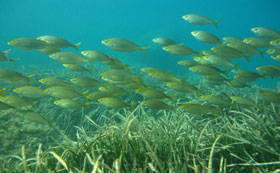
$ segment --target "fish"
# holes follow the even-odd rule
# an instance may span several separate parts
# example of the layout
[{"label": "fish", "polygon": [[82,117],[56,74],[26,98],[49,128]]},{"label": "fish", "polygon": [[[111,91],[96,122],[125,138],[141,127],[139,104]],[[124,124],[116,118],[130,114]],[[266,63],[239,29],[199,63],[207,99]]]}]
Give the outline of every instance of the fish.
[{"label": "fish", "polygon": [[251,99],[240,96],[232,96],[230,98],[236,103],[234,104],[241,106],[239,105],[248,106],[259,108],[258,107],[255,101],[251,100]]},{"label": "fish", "polygon": [[111,58],[109,56],[104,53],[94,50],[85,50],[80,53],[85,56],[94,61],[99,61],[103,62],[107,61],[111,61]]},{"label": "fish", "polygon": [[8,45],[21,49],[26,50],[30,50],[43,49],[50,45],[47,42],[39,40],[32,38],[17,38],[19,39],[12,40],[8,42]]},{"label": "fish", "polygon": [[92,100],[96,100],[96,102],[99,98],[110,97],[114,97],[114,95],[104,91],[96,91],[86,96],[86,98]]},{"label": "fish", "polygon": [[214,55],[208,55],[206,56],[200,56],[201,59],[205,60],[205,64],[218,66],[225,67],[234,67],[234,69],[237,69],[240,64],[241,63],[235,64],[231,63],[231,60],[220,56]]},{"label": "fish", "polygon": [[52,54],[49,56],[50,58],[55,60],[63,64],[81,64],[86,63],[90,65],[91,65],[91,60],[84,59],[84,57],[78,54],[76,54],[72,52],[59,52]]},{"label": "fish", "polygon": [[280,77],[280,66],[274,65],[264,65],[266,66],[261,66],[256,68],[256,70],[261,72],[264,76],[276,77]]},{"label": "fish", "polygon": [[269,54],[269,55],[273,57],[278,57],[276,56],[280,55],[280,49],[278,48],[272,48],[265,51],[265,52]]},{"label": "fish", "polygon": [[189,23],[196,25],[204,25],[213,24],[217,29],[218,27],[218,22],[219,24],[220,20],[215,20],[215,21],[210,19],[209,17],[199,14],[188,14],[181,17],[183,18],[183,19]]},{"label": "fish", "polygon": [[198,64],[196,61],[190,60],[182,60],[178,62],[178,64],[183,66],[186,67],[191,67]]},{"label": "fish", "polygon": [[55,98],[62,99],[72,99],[78,97],[84,97],[84,93],[85,95],[88,91],[87,89],[85,92],[81,93],[78,92],[73,88],[65,86],[53,86],[51,87],[50,87],[44,90],[44,92],[48,93],[50,95]]},{"label": "fish", "polygon": [[223,97],[216,95],[204,95],[202,96],[201,97],[201,98],[206,100],[208,103],[216,105],[223,107],[226,107],[231,105],[231,100],[223,98]]},{"label": "fish", "polygon": [[168,38],[164,37],[157,37],[159,38],[154,38],[152,41],[155,43],[160,45],[163,46],[173,45],[177,43],[176,42]]},{"label": "fish", "polygon": [[39,82],[50,87],[55,86],[69,86],[71,85],[66,82],[60,79],[53,77],[49,77],[45,78],[39,79]]},{"label": "fish", "polygon": [[167,95],[163,92],[159,90],[149,87],[141,87],[143,88],[139,88],[135,91],[140,94],[146,98],[151,99],[170,99],[172,102],[174,98],[174,96],[169,96]]},{"label": "fish", "polygon": [[161,71],[155,68],[149,67],[144,67],[146,68],[141,68],[141,71],[145,73],[154,72],[159,71]]},{"label": "fish", "polygon": [[190,48],[186,46],[182,45],[177,45],[177,44],[175,45],[170,45],[162,47],[163,50],[173,55],[178,56],[188,56],[193,54],[197,54],[199,53]]},{"label": "fish", "polygon": [[54,53],[61,52],[60,49],[54,46],[49,45],[49,46],[46,47],[42,49],[38,49],[38,52],[39,50],[42,54],[43,53],[47,55],[50,55]]},{"label": "fish", "polygon": [[37,122],[40,123],[46,123],[50,125],[51,127],[51,122],[46,118],[44,116],[37,112],[35,112],[31,110],[17,110],[17,113],[24,117],[25,118],[31,121]]},{"label": "fish", "polygon": [[226,82],[228,86],[231,86],[235,88],[240,88],[251,87],[251,86],[243,82],[235,80],[229,80]]},{"label": "fish", "polygon": [[11,96],[13,95],[9,96],[0,97],[0,101],[1,101],[13,107],[20,107],[33,106],[37,103],[35,102],[31,102],[22,98],[23,97],[15,96]]},{"label": "fish", "polygon": [[194,38],[202,42],[210,44],[221,44],[222,42],[218,37],[211,33],[206,31],[192,31],[191,34]]},{"label": "fish", "polygon": [[144,47],[140,47],[135,43],[131,41],[121,38],[109,38],[101,41],[102,44],[114,50],[122,52],[131,52],[140,51],[147,55],[146,49],[149,49],[150,47],[151,46]]},{"label": "fish", "polygon": [[76,72],[87,72],[91,73],[91,72],[93,69],[94,68],[92,64],[91,63],[90,68],[87,68],[81,65],[77,64],[64,64],[62,65],[68,69],[68,70]]},{"label": "fish", "polygon": [[137,78],[141,77],[142,76],[137,77],[133,74],[130,72],[122,70],[112,69],[114,70],[109,70],[102,73],[101,76],[104,77],[110,78],[111,80],[124,81],[131,81],[136,79]]},{"label": "fish", "polygon": [[276,47],[280,49],[280,39],[275,40],[271,41],[270,40],[269,44]]},{"label": "fish", "polygon": [[263,55],[264,51],[257,51],[259,50],[255,47],[249,44],[242,42],[232,42],[225,44],[229,47],[231,47],[239,51],[248,57],[248,58],[252,56],[257,53],[259,53],[261,57],[265,57]]},{"label": "fish", "polygon": [[130,105],[117,98],[109,97],[102,97],[104,98],[99,98],[98,101],[99,102],[106,106],[106,107],[113,108],[117,108],[119,109],[128,107],[129,108],[133,108],[133,105],[135,104],[130,104]]},{"label": "fish", "polygon": [[277,61],[280,62],[280,55],[275,56],[277,57],[271,56],[272,59]]},{"label": "fish", "polygon": [[43,36],[40,36],[35,39],[40,40],[47,42],[49,44],[58,48],[65,48],[72,47],[76,50],[79,51],[78,46],[82,43],[80,42],[79,42],[75,44],[73,44],[66,40],[62,38],[56,36],[47,35]]},{"label": "fish", "polygon": [[9,49],[5,51],[0,51],[0,62],[4,62],[8,61],[13,63],[14,65],[17,60],[18,59],[11,59],[8,57],[8,53],[12,50]]},{"label": "fish", "polygon": [[100,91],[106,92],[111,94],[115,96],[118,96],[123,94],[126,93],[126,92],[127,91],[122,88],[117,86],[106,84],[105,84],[97,89],[101,90]]},{"label": "fish", "polygon": [[70,109],[78,109],[82,107],[87,106],[87,105],[81,103],[75,100],[69,99],[58,99],[60,100],[55,100],[54,103],[56,105],[63,108]]},{"label": "fish", "polygon": [[240,38],[232,36],[227,36],[229,37],[225,37],[221,38],[225,41],[223,43],[225,44],[231,42],[242,42],[242,40]]},{"label": "fish", "polygon": [[173,82],[179,81],[183,80],[179,78],[175,75],[171,73],[165,71],[161,71],[159,70],[157,71],[153,71],[148,73],[149,76],[153,77],[153,78],[162,82]]},{"label": "fish", "polygon": [[44,90],[43,89],[33,86],[22,86],[24,87],[15,88],[13,91],[18,94],[25,97],[32,98],[40,98],[48,95],[44,92]]},{"label": "fish", "polygon": [[76,85],[83,87],[90,88],[96,88],[101,86],[102,84],[97,80],[90,77],[86,77],[78,76],[80,77],[76,77],[69,80]]},{"label": "fish", "polygon": [[208,80],[215,81],[227,81],[229,80],[222,75],[220,74],[216,75],[203,75],[203,78]]},{"label": "fish", "polygon": [[[214,65],[212,63],[203,58],[201,57],[203,56],[194,56],[193,58],[196,63],[197,61],[197,65],[202,65],[200,64],[205,65]],[[193,67],[192,65],[191,67]]]},{"label": "fish", "polygon": [[250,57],[243,54],[243,53],[236,49],[231,47],[225,46],[215,46],[217,47],[212,47],[211,50],[218,55],[233,59],[244,57],[248,62],[250,62],[249,58]]},{"label": "fish", "polygon": [[0,102],[0,110],[2,110],[13,109],[14,107],[1,101]]},{"label": "fish", "polygon": [[225,74],[223,75],[228,76],[228,72],[229,72],[232,70],[230,69],[223,71],[215,67],[209,65],[205,65],[199,64],[200,65],[196,65],[189,68],[189,70],[190,70],[198,74],[203,75],[214,75]]},{"label": "fish", "polygon": [[0,81],[2,81],[13,84],[30,84],[32,83],[31,79],[34,75],[35,74],[28,75],[30,76],[25,76],[18,72],[12,70],[0,68]]},{"label": "fish", "polygon": [[237,74],[233,77],[236,79],[240,80],[244,82],[252,82],[258,80],[260,78],[266,79],[264,75],[260,75],[260,74],[256,72],[252,72],[246,71],[242,70],[244,71],[237,72]]},{"label": "fish", "polygon": [[196,103],[188,103],[184,104],[178,107],[180,108],[188,112],[188,113],[195,114],[201,114],[199,115],[208,114],[212,114],[218,116],[218,109],[212,109],[200,104]]},{"label": "fish", "polygon": [[255,27],[251,29],[252,32],[257,35],[268,39],[272,39],[273,40],[278,39],[280,38],[280,34],[279,32],[267,27]]},{"label": "fish", "polygon": [[271,102],[275,103],[280,104],[280,93],[275,91],[269,90],[259,90],[259,92],[264,98],[266,100],[270,102]]},{"label": "fish", "polygon": [[142,80],[138,81],[137,79],[136,81],[132,81],[128,83],[122,85],[125,87],[130,90],[134,91],[139,88],[147,87]]},{"label": "fish", "polygon": [[249,37],[247,38],[246,38],[242,41],[245,43],[253,46],[257,48],[267,48],[271,47],[270,42],[264,39],[257,37]]}]

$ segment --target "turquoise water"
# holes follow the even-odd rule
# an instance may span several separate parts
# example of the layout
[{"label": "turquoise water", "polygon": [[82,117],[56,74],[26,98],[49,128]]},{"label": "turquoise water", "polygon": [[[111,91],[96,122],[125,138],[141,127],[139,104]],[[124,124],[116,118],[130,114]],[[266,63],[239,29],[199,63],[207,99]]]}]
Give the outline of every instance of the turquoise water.
[{"label": "turquoise water", "polygon": [[[196,75],[190,72],[185,68],[177,65],[177,61],[184,59],[191,59],[192,56],[186,58],[178,57],[171,55],[161,50],[160,46],[155,45],[152,41],[153,38],[161,36],[170,37],[178,43],[182,43],[196,50],[212,48],[210,46],[195,40],[189,33],[194,30],[203,30],[211,32],[215,34],[221,38],[225,36],[236,36],[242,38],[252,36],[256,36],[249,30],[253,27],[264,26],[278,30],[280,28],[279,15],[279,1],[275,0],[266,1],[262,0],[248,0],[222,1],[218,0],[206,1],[202,0],[190,1],[181,1],[177,0],[171,1],[150,1],[144,0],[140,1],[120,0],[116,1],[86,0],[81,1],[71,0],[64,1],[60,0],[26,0],[22,1],[14,0],[1,0],[0,21],[1,30],[0,34],[1,40],[0,44],[1,50],[12,49],[9,57],[20,58],[19,65],[28,65],[32,64],[46,67],[50,66],[59,68],[63,68],[59,63],[52,60],[46,55],[36,51],[26,51],[13,48],[7,45],[8,41],[21,37],[37,37],[43,35],[55,35],[66,39],[73,43],[81,41],[80,50],[94,49],[119,58],[124,62],[139,67],[151,66],[177,74],[181,76],[188,75]],[[141,46],[153,46],[148,51],[148,56],[143,55],[141,52],[127,53],[113,51],[101,44],[101,40],[113,37],[119,37],[134,41]],[[213,25],[201,26],[191,25],[181,18],[184,14],[196,13],[208,16],[213,20],[220,19],[219,27],[217,30]],[[265,59],[261,59],[259,55],[255,55],[250,64],[244,60],[239,60],[244,63],[239,67],[253,71],[258,66],[278,63],[265,54]],[[270,87],[276,87],[276,80],[269,80],[265,81],[260,78],[256,83]],[[9,63],[0,64],[1,67],[12,67]]]}]

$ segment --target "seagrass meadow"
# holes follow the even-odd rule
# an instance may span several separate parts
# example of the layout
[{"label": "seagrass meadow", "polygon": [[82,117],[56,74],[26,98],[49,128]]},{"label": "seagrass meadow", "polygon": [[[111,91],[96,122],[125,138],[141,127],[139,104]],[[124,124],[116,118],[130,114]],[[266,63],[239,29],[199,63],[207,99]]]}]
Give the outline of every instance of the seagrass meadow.
[{"label": "seagrass meadow", "polygon": [[232,173],[280,173],[280,45],[279,0],[237,0],[233,1],[205,0],[188,1],[176,0],[171,1],[143,0],[101,0],[66,1],[50,0],[10,0],[0,2],[0,173],[98,173]]},{"label": "seagrass meadow", "polygon": [[[261,110],[251,107],[238,105],[220,110],[218,115],[196,115],[180,110],[154,110],[139,104],[133,108],[117,109],[110,109],[100,104],[94,104],[87,108],[75,110],[62,109],[52,104],[53,98],[42,98],[32,110],[38,111],[50,120],[54,120],[52,128],[49,125],[30,121],[16,114],[13,109],[1,114],[1,126],[9,125],[6,130],[1,131],[1,138],[5,142],[1,142],[1,172],[219,172],[266,172],[279,170],[279,130],[279,107],[275,104],[264,101],[261,96],[255,94],[260,88],[254,87],[242,89],[237,89],[227,86],[210,86],[200,81],[194,81],[205,94],[243,95],[254,100],[259,104],[266,104]],[[28,73],[36,73],[35,79],[50,75],[65,79],[69,78],[69,72],[38,68],[33,66],[21,70],[28,69]],[[186,102],[198,102],[202,99],[193,93],[178,97],[172,105],[176,106]],[[141,98],[138,94],[133,93],[122,97],[127,102]],[[160,85],[154,81],[149,81],[149,86]],[[166,85],[159,86],[166,89],[168,94],[172,94],[172,90],[167,90]]]}]

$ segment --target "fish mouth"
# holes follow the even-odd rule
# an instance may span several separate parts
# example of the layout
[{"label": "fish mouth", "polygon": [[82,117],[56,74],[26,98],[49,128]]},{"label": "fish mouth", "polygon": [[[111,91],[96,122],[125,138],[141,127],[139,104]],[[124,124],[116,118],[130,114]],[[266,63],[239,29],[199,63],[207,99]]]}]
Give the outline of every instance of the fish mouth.
[{"label": "fish mouth", "polygon": [[55,54],[53,54],[49,55],[50,58],[54,58],[55,56]]},{"label": "fish mouth", "polygon": [[9,40],[8,45],[11,45],[15,43],[15,41],[10,41]]},{"label": "fish mouth", "polygon": [[105,45],[109,44],[108,43],[108,40],[102,40],[101,43]]},{"label": "fish mouth", "polygon": [[187,15],[182,16],[183,19],[186,19],[190,16]]},{"label": "fish mouth", "polygon": [[196,31],[192,31],[191,34],[195,36],[195,34],[196,36],[198,32]]}]

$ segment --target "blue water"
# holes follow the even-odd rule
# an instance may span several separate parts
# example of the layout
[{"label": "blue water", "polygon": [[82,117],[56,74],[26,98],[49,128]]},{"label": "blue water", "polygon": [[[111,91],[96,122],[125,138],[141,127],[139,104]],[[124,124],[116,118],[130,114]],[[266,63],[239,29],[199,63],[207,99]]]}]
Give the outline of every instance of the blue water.
[{"label": "blue water", "polygon": [[[149,66],[157,68],[181,75],[195,75],[177,64],[177,61],[184,59],[190,59],[193,57],[176,57],[165,52],[158,46],[152,43],[152,39],[159,36],[170,37],[178,43],[182,43],[196,50],[212,48],[211,47],[194,39],[189,33],[194,30],[205,30],[213,33],[220,37],[229,36],[236,36],[242,38],[252,36],[256,36],[249,30],[253,27],[264,26],[280,31],[279,11],[280,1],[276,0],[236,0],[232,1],[210,0],[212,1],[200,0],[191,1],[175,0],[171,1],[165,0],[143,0],[139,1],[135,0],[80,0],[1,0],[0,15],[0,25],[1,29],[0,36],[0,49],[5,50],[11,48],[10,58],[20,58],[18,64],[24,65],[28,65],[32,64],[45,67],[54,66],[58,68],[62,68],[60,64],[47,57],[48,56],[36,51],[29,51],[21,50],[8,46],[7,42],[16,38],[23,37],[37,37],[43,35],[55,35],[66,39],[73,43],[81,41],[80,50],[94,49],[119,58],[125,63],[141,67]],[[144,55],[140,52],[126,53],[113,51],[101,44],[101,40],[111,37],[121,37],[135,42],[141,46],[153,46],[148,51],[148,56]],[[192,25],[183,20],[182,16],[191,13],[196,13],[208,16],[213,20],[220,19],[218,31],[213,25],[201,26]],[[279,64],[266,55],[263,60],[258,54],[252,58],[252,62],[249,63],[244,60],[239,60],[244,63],[239,67],[249,70],[254,71],[257,66],[272,64]],[[261,79],[256,82],[267,87],[276,87],[276,79],[265,81]],[[7,62],[0,65],[2,68],[10,66]]]}]

